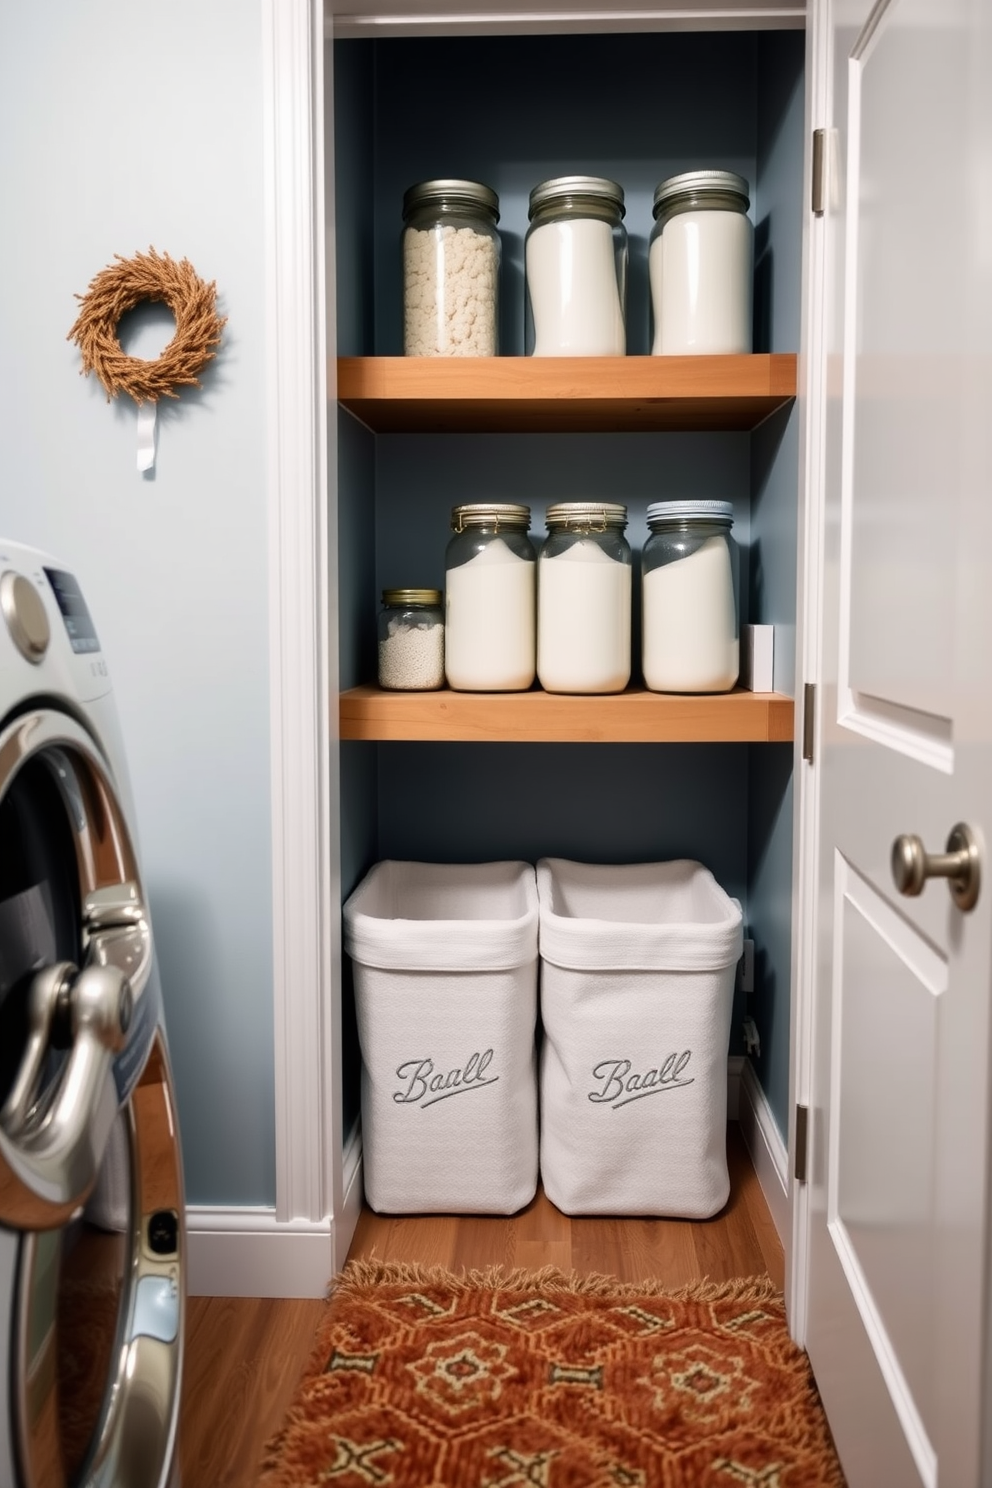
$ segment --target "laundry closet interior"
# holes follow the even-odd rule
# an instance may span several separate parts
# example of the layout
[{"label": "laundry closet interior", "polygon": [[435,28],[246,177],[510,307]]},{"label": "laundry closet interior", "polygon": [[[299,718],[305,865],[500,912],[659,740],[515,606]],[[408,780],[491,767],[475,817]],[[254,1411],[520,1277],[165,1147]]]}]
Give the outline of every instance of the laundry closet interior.
[{"label": "laundry closet interior", "polygon": [[[330,346],[338,355],[336,450],[330,465],[332,542],[341,693],[340,798],[341,889],[346,898],[375,861],[390,858],[456,863],[553,856],[603,864],[697,858],[743,906],[745,933],[755,945],[755,992],[735,994],[730,1055],[744,1054],[743,1019],[752,1016],[761,1043],[751,1062],[783,1139],[788,1131],[793,878],[793,713],[801,461],[794,357],[800,346],[804,149],[804,31],[797,29],[353,37],[343,25],[325,52],[327,213],[336,283],[328,283]],[[444,708],[453,695],[381,694],[376,687],[376,612],[384,587],[442,587],[452,506],[464,502],[509,501],[530,505],[535,545],[543,539],[546,507],[570,499],[623,502],[635,564],[632,686],[623,697],[483,696],[467,713]],[[601,381],[602,398],[570,408],[566,372],[549,370],[532,400],[510,395],[475,358],[447,358],[440,393],[402,356],[401,204],[408,186],[438,176],[483,181],[500,197],[500,361],[535,379],[545,375],[524,353],[524,244],[529,190],[541,181],[570,173],[609,177],[624,187],[629,250],[626,359],[642,358],[643,380],[617,385],[638,368],[599,358],[576,373]],[[667,497],[732,500],[741,565],[740,620],[775,626],[775,695],[675,699],[643,692],[639,666],[638,554],[647,536],[646,507]],[[735,171],[749,181],[754,232],[754,355],[726,370],[700,357],[679,388],[651,349],[648,256],[653,189],[677,172],[709,167]],[[345,1137],[358,1120],[360,1062],[349,968],[344,960],[342,1047]]]}]

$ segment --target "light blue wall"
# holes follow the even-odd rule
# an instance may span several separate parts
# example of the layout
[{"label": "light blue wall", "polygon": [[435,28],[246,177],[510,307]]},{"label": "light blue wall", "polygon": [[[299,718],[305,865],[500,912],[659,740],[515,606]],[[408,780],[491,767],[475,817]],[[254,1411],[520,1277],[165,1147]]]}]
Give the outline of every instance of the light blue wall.
[{"label": "light blue wall", "polygon": [[[206,1204],[274,1202],[274,1170],[267,572],[261,7],[243,0],[174,0],[166,7],[143,0],[40,0],[0,7],[0,198],[3,214],[3,272],[0,276],[0,532],[56,552],[81,580],[112,672],[131,769],[177,1083],[188,1198]],[[134,405],[125,397],[109,407],[98,383],[78,376],[79,352],[65,338],[78,310],[75,297],[105,265],[151,246],[190,262],[203,278],[217,281],[221,312],[229,317],[221,353],[195,390],[162,411],[155,478],[136,474]]]}]

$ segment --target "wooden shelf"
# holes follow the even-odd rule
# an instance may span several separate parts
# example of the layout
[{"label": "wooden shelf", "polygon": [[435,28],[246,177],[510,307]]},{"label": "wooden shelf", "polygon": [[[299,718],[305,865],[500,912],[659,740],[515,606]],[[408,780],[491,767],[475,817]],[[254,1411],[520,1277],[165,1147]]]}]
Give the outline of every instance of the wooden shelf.
[{"label": "wooden shelf", "polygon": [[676,430],[749,430],[796,397],[797,357],[793,354],[758,354],[740,356],[564,358],[415,358],[399,357],[339,358],[337,365],[338,402],[375,432],[602,432]]},{"label": "wooden shelf", "polygon": [[593,697],[552,694],[536,689],[527,692],[496,694],[455,692],[447,689],[431,692],[389,692],[374,686],[360,686],[340,694],[340,737],[345,740],[477,741],[494,742],[694,742],[791,742],[794,735],[794,700],[778,693],[760,694],[740,690],[718,695],[659,694],[633,687],[621,694]]}]

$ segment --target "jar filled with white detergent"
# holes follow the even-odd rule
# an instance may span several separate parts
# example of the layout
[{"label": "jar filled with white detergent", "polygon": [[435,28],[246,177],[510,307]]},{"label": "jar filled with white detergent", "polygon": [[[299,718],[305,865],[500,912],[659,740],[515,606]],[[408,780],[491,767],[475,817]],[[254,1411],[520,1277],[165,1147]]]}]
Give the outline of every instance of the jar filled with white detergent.
[{"label": "jar filled with white detergent", "polygon": [[538,681],[546,691],[558,693],[601,694],[623,691],[629,681],[631,660],[632,553],[624,535],[627,522],[626,506],[613,503],[571,502],[552,505],[545,516],[549,534],[540,550],[538,561]]},{"label": "jar filled with white detergent", "polygon": [[623,188],[609,179],[587,176],[566,176],[545,181],[531,190],[529,202],[530,225],[525,240],[526,318],[525,351],[534,356],[623,356],[626,351],[625,317],[628,252]]},{"label": "jar filled with white detergent", "polygon": [[456,179],[437,179],[411,186],[404,195],[402,248],[403,266],[404,353],[408,356],[493,356],[498,354],[498,297],[501,245],[496,226],[499,220],[497,193],[481,183]]},{"label": "jar filled with white detergent", "polygon": [[396,589],[385,589],[382,594],[382,607],[378,619],[378,678],[381,688],[393,690],[432,690],[440,688],[444,681],[444,615],[441,591],[434,589]]},{"label": "jar filled with white detergent", "polygon": [[445,674],[450,688],[468,691],[516,691],[529,689],[535,677],[536,612],[535,551],[529,538],[530,510],[528,506],[508,503],[458,505],[452,509],[451,525],[455,534],[446,549],[445,631]]},{"label": "jar filled with white detergent", "polygon": [[657,692],[713,693],[731,690],[739,678],[738,551],[732,536],[733,508],[728,500],[685,500],[651,503],[646,514],[651,534],[642,549],[642,665],[646,687]]},{"label": "jar filled with white detergent", "polygon": [[695,170],[663,181],[655,190],[653,210],[655,221],[649,247],[649,274],[654,327],[652,349],[654,355],[751,353],[752,341],[753,228],[747,214],[749,203],[748,182],[734,172],[719,170]]}]

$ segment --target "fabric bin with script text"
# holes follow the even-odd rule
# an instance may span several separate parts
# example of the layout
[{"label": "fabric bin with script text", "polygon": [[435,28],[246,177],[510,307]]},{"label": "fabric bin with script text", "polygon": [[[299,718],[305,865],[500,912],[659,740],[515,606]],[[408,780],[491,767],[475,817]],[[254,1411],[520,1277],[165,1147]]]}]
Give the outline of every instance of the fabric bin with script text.
[{"label": "fabric bin with script text", "polygon": [[526,1205],[536,1193],[538,1166],[537,1072],[535,1051],[538,909],[534,867],[521,861],[449,865],[388,860],[375,865],[344,905],[345,947],[353,961],[357,1020],[362,1059],[362,1130],[366,1199],[373,1209],[387,1213],[440,1212],[511,1213]]},{"label": "fabric bin with script text", "polygon": [[547,858],[536,865],[540,911],[541,1006],[544,1035],[540,1061],[541,1175],[547,1197],[566,1214],[641,1214],[704,1218],[718,1212],[730,1194],[726,1152],[727,1066],[735,969],[743,947],[742,911],[703,865],[689,860],[644,864],[600,866]]}]

